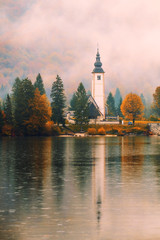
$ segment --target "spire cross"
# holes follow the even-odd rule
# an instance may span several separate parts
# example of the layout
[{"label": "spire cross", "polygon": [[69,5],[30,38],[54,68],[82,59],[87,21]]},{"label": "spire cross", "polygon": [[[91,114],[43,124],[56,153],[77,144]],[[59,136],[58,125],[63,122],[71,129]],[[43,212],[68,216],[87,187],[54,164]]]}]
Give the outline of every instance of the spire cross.
[{"label": "spire cross", "polygon": [[97,53],[99,53],[99,43],[97,41]]}]

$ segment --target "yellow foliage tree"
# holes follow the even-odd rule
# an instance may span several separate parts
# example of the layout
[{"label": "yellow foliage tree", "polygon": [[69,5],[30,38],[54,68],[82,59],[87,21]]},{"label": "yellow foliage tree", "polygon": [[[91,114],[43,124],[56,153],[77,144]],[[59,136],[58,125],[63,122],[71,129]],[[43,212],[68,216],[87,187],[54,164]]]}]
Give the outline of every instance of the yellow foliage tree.
[{"label": "yellow foliage tree", "polygon": [[34,94],[34,98],[29,103],[29,108],[31,109],[31,113],[32,113],[29,119],[30,120],[25,121],[25,125],[27,126],[28,133],[33,135],[39,133],[41,133],[42,128],[45,126],[46,122],[50,121],[50,120],[52,113],[51,107],[49,102],[45,94],[41,95],[37,87]]},{"label": "yellow foliage tree", "polygon": [[121,108],[122,113],[125,117],[126,118],[127,118],[133,121],[133,125],[135,121],[135,119],[139,119],[141,118],[143,114],[144,106],[141,99],[137,94],[129,93],[125,98],[122,103]]}]

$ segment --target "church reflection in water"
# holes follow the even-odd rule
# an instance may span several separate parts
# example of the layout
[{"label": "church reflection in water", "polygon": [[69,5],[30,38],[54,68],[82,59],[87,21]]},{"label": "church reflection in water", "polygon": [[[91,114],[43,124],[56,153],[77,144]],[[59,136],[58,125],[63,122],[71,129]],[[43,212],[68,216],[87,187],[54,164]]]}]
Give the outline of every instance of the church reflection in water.
[{"label": "church reflection in water", "polygon": [[94,141],[94,143],[92,146],[92,156],[93,160],[92,173],[92,198],[94,206],[96,213],[98,225],[99,227],[102,216],[103,208],[103,207],[105,200],[105,192],[106,188],[105,179],[105,158],[106,154],[105,143],[105,138],[101,138],[100,140],[96,141]]}]

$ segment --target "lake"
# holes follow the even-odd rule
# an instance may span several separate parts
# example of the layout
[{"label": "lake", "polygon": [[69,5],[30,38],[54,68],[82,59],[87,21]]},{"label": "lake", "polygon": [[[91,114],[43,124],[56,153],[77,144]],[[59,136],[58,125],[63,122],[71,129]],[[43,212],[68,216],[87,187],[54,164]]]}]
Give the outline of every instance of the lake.
[{"label": "lake", "polygon": [[92,137],[84,138],[62,137],[21,137],[9,138],[5,137],[0,139],[0,240],[133,240],[156,240],[160,239],[160,137],[153,136],[147,137],[141,136],[137,137]]}]

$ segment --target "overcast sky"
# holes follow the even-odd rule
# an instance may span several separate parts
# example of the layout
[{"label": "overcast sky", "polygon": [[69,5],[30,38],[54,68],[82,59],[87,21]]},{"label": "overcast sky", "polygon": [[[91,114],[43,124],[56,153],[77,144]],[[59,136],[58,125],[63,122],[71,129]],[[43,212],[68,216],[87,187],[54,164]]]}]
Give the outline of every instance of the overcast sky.
[{"label": "overcast sky", "polygon": [[21,78],[28,76],[33,82],[40,71],[46,88],[50,88],[58,73],[63,80],[67,94],[71,94],[82,80],[87,90],[91,88],[92,71],[94,67],[95,58],[96,54],[97,42],[99,43],[99,48],[105,74],[105,82],[106,94],[110,91],[114,92],[118,86],[123,95],[131,91],[139,94],[143,92],[145,96],[150,95],[154,92],[155,88],[160,85],[160,0],[155,0],[69,0],[0,0],[0,82],[11,86],[14,79],[18,76]]}]

